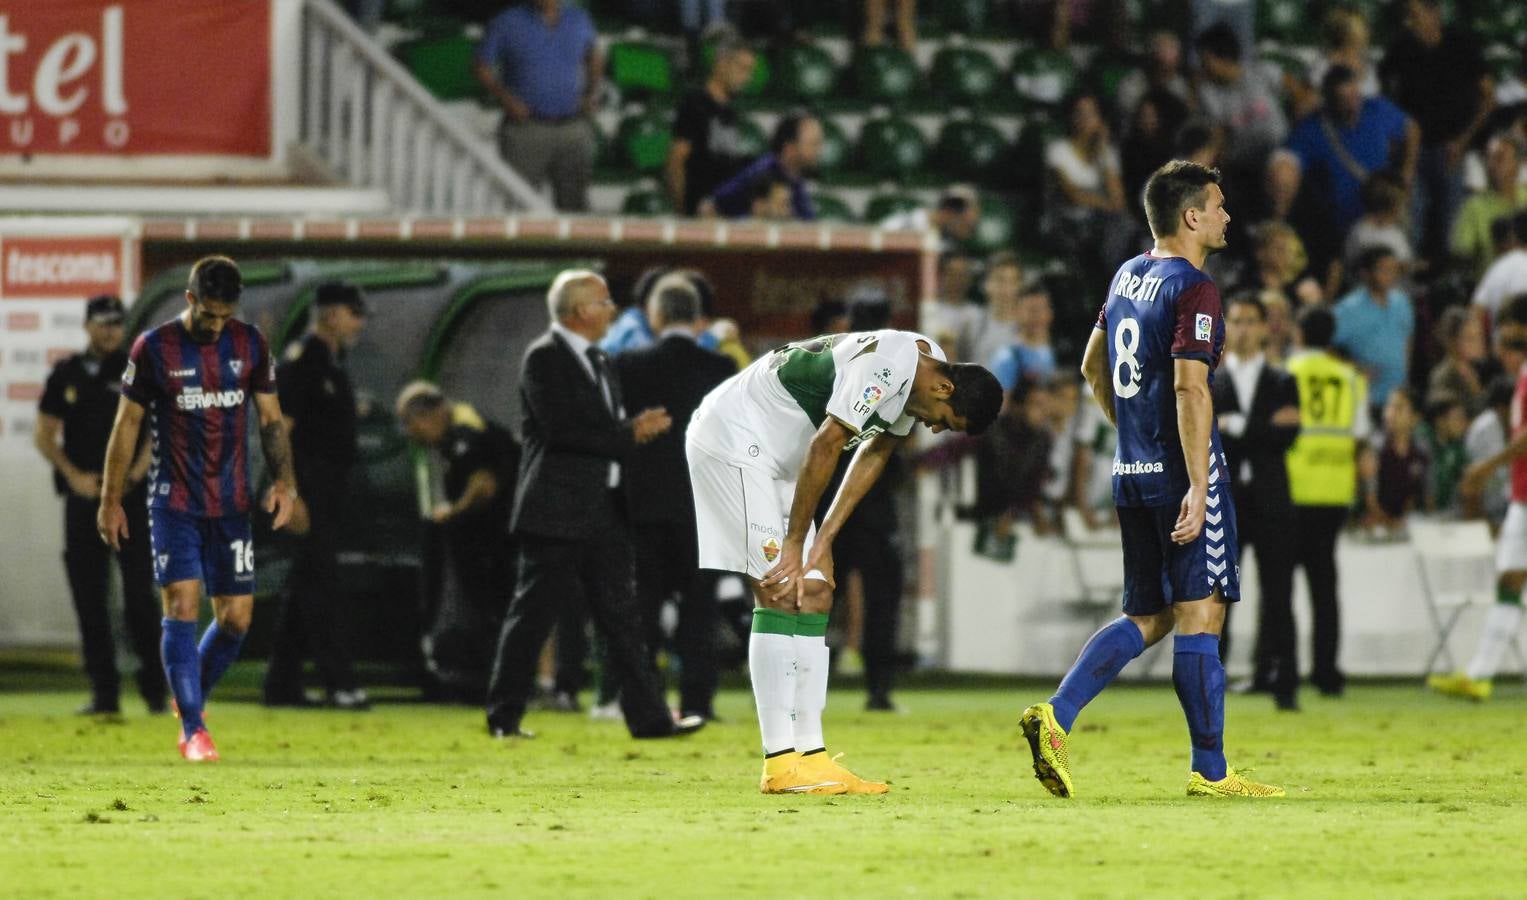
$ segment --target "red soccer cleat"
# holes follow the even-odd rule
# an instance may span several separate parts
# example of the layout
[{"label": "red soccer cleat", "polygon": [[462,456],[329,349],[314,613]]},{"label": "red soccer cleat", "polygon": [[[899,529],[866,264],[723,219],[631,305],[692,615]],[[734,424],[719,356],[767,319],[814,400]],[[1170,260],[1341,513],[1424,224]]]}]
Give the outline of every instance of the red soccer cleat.
[{"label": "red soccer cleat", "polygon": [[179,742],[179,749],[182,757],[191,762],[214,762],[220,759],[219,755],[206,729],[202,728],[194,732],[190,738],[181,738]]}]

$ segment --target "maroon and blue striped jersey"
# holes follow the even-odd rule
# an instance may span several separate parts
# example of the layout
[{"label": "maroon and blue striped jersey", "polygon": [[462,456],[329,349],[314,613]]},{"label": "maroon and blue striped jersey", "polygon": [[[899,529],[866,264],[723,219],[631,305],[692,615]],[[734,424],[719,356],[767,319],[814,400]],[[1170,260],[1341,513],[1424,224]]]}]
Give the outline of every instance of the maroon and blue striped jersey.
[{"label": "maroon and blue striped jersey", "polygon": [[[1224,346],[1225,330],[1220,298],[1211,277],[1185,260],[1177,257],[1161,258],[1147,252],[1124,263],[1115,275],[1095,326],[1107,334],[1119,438],[1113,467],[1115,504],[1121,507],[1177,505],[1190,486],[1178,428],[1174,371],[1175,359],[1192,359],[1206,364],[1211,385]],[[1209,468],[1209,486],[1230,481],[1217,425],[1211,420]]]},{"label": "maroon and blue striped jersey", "polygon": [[122,381],[124,396],[146,408],[152,434],[152,464],[149,476],[149,507],[211,518],[247,513],[250,506],[251,488],[248,469],[249,403],[253,394],[276,392],[275,367],[267,341],[256,327],[234,319],[227,322],[216,341],[202,344],[193,339],[180,317],[139,335],[132,348]]}]

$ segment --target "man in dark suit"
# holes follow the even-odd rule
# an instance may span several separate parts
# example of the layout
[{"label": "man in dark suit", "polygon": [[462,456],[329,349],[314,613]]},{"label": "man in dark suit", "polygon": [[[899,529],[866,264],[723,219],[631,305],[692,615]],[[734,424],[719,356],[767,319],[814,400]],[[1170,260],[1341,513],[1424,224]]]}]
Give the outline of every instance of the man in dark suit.
[{"label": "man in dark suit", "polygon": [[[1297,709],[1297,678],[1292,597],[1294,513],[1285,456],[1300,432],[1298,385],[1291,375],[1265,358],[1266,310],[1255,294],[1232,297],[1225,310],[1227,352],[1213,387],[1214,405],[1231,474],[1243,559],[1246,548],[1256,545],[1260,601],[1258,635],[1254,650],[1253,690],[1271,691],[1280,709]],[[1229,657],[1228,623],[1222,632],[1221,657]]]},{"label": "man in dark suit", "polygon": [[694,411],[706,394],[737,371],[734,360],[699,346],[694,338],[702,310],[699,294],[685,279],[662,283],[648,304],[647,316],[657,337],[656,343],[615,357],[625,400],[633,408],[663,407],[673,419],[674,428],[630,454],[623,486],[635,534],[637,586],[649,647],[655,654],[662,637],[659,619],[664,602],[677,595],[679,616],[674,645],[681,661],[680,709],[683,714],[711,718],[718,677],[714,645],[718,619],[713,580],[699,572],[694,505],[682,436]]},{"label": "man in dark suit", "polygon": [[616,310],[604,280],[591,270],[568,270],[560,273],[547,293],[552,327],[526,350],[519,383],[523,435],[519,485],[509,525],[519,541],[517,584],[500,636],[486,704],[488,730],[495,737],[529,737],[520,725],[531,693],[538,656],[556,620],[559,604],[582,598],[606,643],[608,657],[622,684],[621,707],[632,737],[665,737],[697,730],[705,721],[695,716],[675,721],[667,707],[640,626],[642,619],[635,597],[629,525],[620,491],[623,463],[635,448],[668,431],[673,423],[665,409],[650,408],[626,417],[618,376],[597,344],[608,328]]}]

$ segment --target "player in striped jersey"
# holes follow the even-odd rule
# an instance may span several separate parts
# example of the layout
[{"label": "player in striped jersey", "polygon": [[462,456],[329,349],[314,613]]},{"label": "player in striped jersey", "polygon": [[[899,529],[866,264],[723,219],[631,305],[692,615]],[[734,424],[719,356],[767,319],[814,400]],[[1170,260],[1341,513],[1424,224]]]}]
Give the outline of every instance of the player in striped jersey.
[{"label": "player in striped jersey", "polygon": [[[285,525],[297,502],[289,440],[277,398],[274,363],[268,344],[258,328],[233,318],[243,289],[238,265],[226,257],[209,255],[192,266],[186,293],[187,307],[178,317],[137,337],[123,375],[123,394],[109,442],[97,525],[103,540],[114,547],[128,534],[122,500],[127,470],[146,416],[152,433],[152,463],[149,475],[149,526],[155,574],[164,604],[162,657],[181,721],[180,752],[189,761],[214,761],[218,755],[202,720],[205,697],[237,656],[252,616],[254,563],[249,514],[251,491],[247,458],[250,398],[256,406],[266,464],[275,479],[263,503],[278,529]],[[195,634],[203,586],[212,599],[214,620],[198,643]]]}]

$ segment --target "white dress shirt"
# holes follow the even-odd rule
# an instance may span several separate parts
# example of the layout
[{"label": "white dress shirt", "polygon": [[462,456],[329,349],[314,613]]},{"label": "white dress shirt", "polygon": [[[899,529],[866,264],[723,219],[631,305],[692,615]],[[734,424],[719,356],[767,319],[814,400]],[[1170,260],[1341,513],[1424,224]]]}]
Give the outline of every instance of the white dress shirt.
[{"label": "white dress shirt", "polygon": [[[1265,364],[1265,355],[1261,353],[1243,357],[1236,354],[1226,352],[1222,365],[1230,380],[1238,402],[1239,412],[1221,415],[1221,429],[1232,437],[1240,437],[1245,433],[1248,417],[1254,401],[1257,384]],[[1241,463],[1242,480],[1248,484],[1251,480],[1251,469],[1247,460],[1243,459]]]}]

